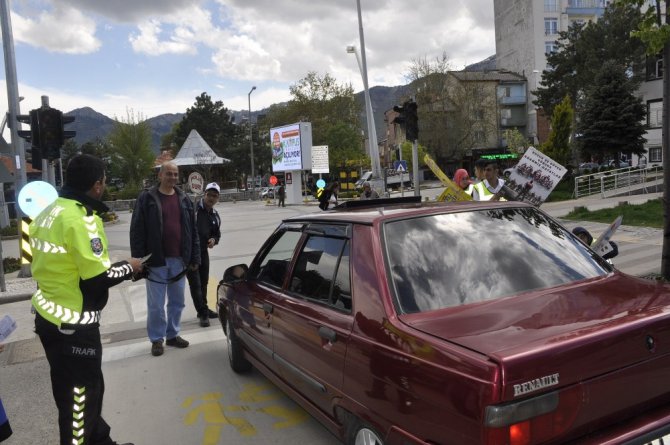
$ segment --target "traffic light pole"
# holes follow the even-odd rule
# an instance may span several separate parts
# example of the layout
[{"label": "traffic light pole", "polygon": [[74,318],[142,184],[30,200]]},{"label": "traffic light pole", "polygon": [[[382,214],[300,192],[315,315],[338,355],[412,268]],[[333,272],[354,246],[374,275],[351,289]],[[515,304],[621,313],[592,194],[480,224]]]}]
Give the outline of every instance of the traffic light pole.
[{"label": "traffic light pole", "polygon": [[[8,110],[11,133],[11,139],[12,153],[14,157],[13,162],[15,169],[15,203],[18,203],[18,194],[21,189],[27,182],[27,177],[25,161],[25,153],[23,141],[18,135],[18,128],[20,125],[16,117],[20,111],[17,76],[16,71],[16,64],[10,15],[9,0],[0,0],[0,26],[2,29],[2,36],[8,105]],[[21,222],[23,215],[18,205],[15,205],[19,238],[19,242],[21,242]],[[20,276],[25,277],[31,277],[30,264],[21,266]],[[4,273],[2,285],[4,286]],[[3,194],[5,190],[0,190]]]}]

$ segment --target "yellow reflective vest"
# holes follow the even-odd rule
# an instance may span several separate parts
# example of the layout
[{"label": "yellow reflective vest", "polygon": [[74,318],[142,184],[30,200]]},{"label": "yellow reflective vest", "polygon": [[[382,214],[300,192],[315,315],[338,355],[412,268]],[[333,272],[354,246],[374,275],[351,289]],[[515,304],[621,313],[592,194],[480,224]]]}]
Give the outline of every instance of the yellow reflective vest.
[{"label": "yellow reflective vest", "polygon": [[[80,280],[85,280],[99,275],[109,270],[111,265],[108,250],[108,244],[101,218],[76,200],[60,197],[39,214],[29,227],[31,252],[33,260],[31,268],[33,278],[39,283],[39,288],[32,297],[32,304],[42,317],[58,326],[65,325],[85,325],[99,322],[99,311],[106,302],[107,293],[99,304],[88,304],[89,310],[84,310],[84,296],[80,287]],[[115,273],[126,275],[130,267],[128,263]]]}]

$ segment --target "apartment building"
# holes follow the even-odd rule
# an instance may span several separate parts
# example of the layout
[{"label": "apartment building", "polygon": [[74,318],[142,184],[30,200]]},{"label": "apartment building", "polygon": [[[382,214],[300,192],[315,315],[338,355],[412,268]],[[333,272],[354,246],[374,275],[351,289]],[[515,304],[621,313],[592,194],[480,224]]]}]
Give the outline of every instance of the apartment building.
[{"label": "apartment building", "polygon": [[537,87],[541,79],[541,73],[547,66],[546,54],[556,50],[556,43],[559,37],[559,32],[567,30],[570,24],[577,22],[581,23],[596,20],[603,15],[605,8],[612,0],[494,0],[494,11],[496,46],[496,58],[497,68],[519,73],[528,79],[528,92],[526,100],[528,126],[525,134],[536,143],[543,142],[546,137],[541,130],[543,124],[536,108],[533,104],[535,97],[532,93]]},{"label": "apartment building", "polygon": [[[524,133],[527,125],[526,98],[527,89],[526,80],[523,76],[503,70],[488,70],[486,71],[451,71],[443,75],[434,75],[429,79],[422,79],[418,82],[422,85],[416,99],[419,104],[419,142],[434,154],[439,165],[451,172],[463,166],[472,168],[471,162],[485,155],[490,156],[506,154],[506,142],[502,137],[504,130],[516,128]],[[385,114],[386,131],[380,153],[386,153],[389,161],[395,149],[405,141],[404,126],[396,120],[398,113],[389,109]]]}]

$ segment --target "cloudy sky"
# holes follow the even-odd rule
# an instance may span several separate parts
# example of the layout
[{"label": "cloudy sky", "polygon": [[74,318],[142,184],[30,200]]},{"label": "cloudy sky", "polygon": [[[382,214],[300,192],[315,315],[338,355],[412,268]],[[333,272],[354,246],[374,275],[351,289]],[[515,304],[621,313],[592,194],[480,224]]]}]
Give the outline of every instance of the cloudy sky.
[{"label": "cloudy sky", "polygon": [[[362,90],[361,75],[354,55],[346,52],[347,45],[360,46],[356,0],[10,0],[19,94],[25,98],[21,104],[21,113],[39,107],[42,94],[49,96],[51,106],[65,111],[88,106],[110,117],[125,119],[128,110],[147,118],[166,113],[184,112],[201,92],[206,92],[232,110],[247,110],[250,87],[258,86],[251,96],[251,108],[257,110],[289,98],[289,86],[311,71],[331,74],[341,83],[351,83],[356,91]],[[405,75],[412,60],[425,57],[433,60],[445,51],[455,70],[495,54],[493,0],[361,0],[362,15],[370,86],[406,84]],[[3,82],[0,100],[6,110],[6,89]]]}]

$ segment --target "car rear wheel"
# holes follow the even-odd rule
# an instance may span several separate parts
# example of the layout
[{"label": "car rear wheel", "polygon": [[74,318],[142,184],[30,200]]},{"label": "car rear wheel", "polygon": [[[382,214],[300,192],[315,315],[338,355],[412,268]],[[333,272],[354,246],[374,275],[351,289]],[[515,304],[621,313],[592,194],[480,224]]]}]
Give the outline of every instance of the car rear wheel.
[{"label": "car rear wheel", "polygon": [[239,339],[231,325],[230,319],[228,319],[225,324],[225,331],[227,339],[228,355],[230,365],[234,372],[239,373],[248,372],[252,366],[250,362],[245,358],[242,346]]},{"label": "car rear wheel", "polygon": [[351,445],[383,445],[383,442],[379,435],[369,426],[358,421],[355,421],[349,429],[349,433],[346,444]]}]

